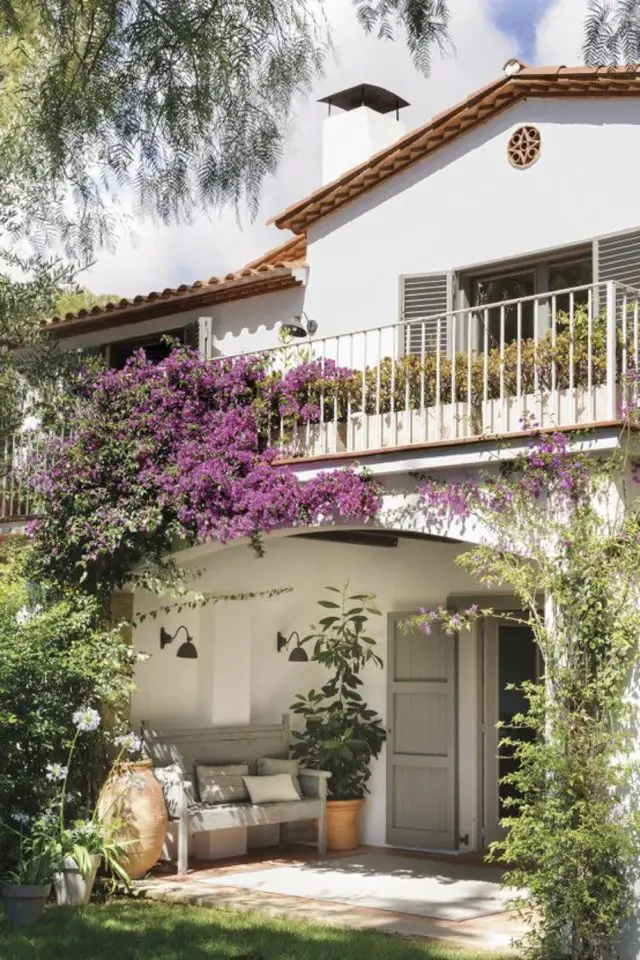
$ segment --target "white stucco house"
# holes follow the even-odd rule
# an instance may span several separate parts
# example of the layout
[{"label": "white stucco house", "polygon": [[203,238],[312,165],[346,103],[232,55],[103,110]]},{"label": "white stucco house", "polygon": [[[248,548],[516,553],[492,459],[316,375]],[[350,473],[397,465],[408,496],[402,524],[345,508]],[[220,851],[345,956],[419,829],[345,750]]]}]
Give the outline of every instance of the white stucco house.
[{"label": "white stucco house", "polygon": [[[50,330],[70,348],[100,348],[109,364],[119,366],[138,345],[161,356],[160,335],[174,331],[212,359],[255,351],[283,352],[277,331],[282,324],[302,328],[287,350],[346,366],[361,373],[366,401],[345,416],[325,410],[320,422],[301,427],[291,464],[302,479],[353,461],[370,468],[390,490],[410,485],[413,471],[454,476],[522,448],[530,421],[575,432],[588,425],[599,451],[617,445],[623,400],[620,371],[639,368],[636,292],[640,287],[640,210],[636,190],[640,135],[640,70],[530,67],[512,62],[496,80],[410,133],[403,130],[400,97],[367,84],[331,96],[324,128],[322,185],[272,220],[286,234],[283,244],[233,274],[50,320]],[[407,530],[391,519],[379,528],[281,531],[267,539],[265,559],[256,559],[245,545],[201,544],[178,557],[183,566],[206,570],[198,588],[216,594],[291,586],[293,591],[273,600],[217,605],[141,624],[132,641],[153,656],[139,667],[132,716],[162,728],[275,722],[299,694],[323,680],[318,665],[289,660],[276,635],[307,632],[326,584],[374,593],[384,615],[374,627],[385,669],[368,674],[364,694],[385,719],[389,740],[373,772],[362,838],[370,845],[481,852],[499,834],[500,796],[495,723],[519,709],[504,683],[535,677],[540,665],[526,629],[487,623],[454,639],[436,636],[430,644],[396,631],[397,618],[420,608],[488,599],[455,562],[469,533]],[[240,828],[201,838],[200,855],[221,856],[265,839]],[[198,659],[175,659],[175,646],[159,647],[160,626],[172,633],[185,624],[197,647]],[[16,498],[7,490],[0,504],[5,527],[21,522]],[[393,362],[387,394],[374,371],[384,358]],[[545,360],[546,347],[566,342],[567,362]],[[156,607],[157,597],[135,595],[136,611]],[[472,395],[471,377],[483,387]]]}]

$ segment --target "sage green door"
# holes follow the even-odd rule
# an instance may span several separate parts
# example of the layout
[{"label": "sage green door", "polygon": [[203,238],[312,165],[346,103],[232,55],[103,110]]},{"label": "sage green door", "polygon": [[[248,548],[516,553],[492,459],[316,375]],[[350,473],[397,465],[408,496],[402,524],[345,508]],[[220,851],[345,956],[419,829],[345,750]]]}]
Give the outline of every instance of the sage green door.
[{"label": "sage green door", "polygon": [[389,623],[388,673],[387,814],[387,842],[401,847],[454,850],[457,845],[456,709],[456,640],[435,625],[430,636],[413,629],[409,632],[399,627],[406,615],[391,615]]}]

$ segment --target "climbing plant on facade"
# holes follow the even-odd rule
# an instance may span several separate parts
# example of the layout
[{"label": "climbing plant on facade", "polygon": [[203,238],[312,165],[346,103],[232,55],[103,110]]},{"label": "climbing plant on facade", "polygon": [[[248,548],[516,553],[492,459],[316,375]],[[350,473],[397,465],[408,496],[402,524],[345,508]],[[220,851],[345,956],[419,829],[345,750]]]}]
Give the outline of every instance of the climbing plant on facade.
[{"label": "climbing plant on facade", "polygon": [[634,671],[638,667],[640,627],[640,500],[625,480],[634,473],[634,461],[617,453],[602,462],[592,452],[572,452],[568,434],[535,435],[527,452],[508,464],[497,465],[480,479],[446,483],[427,479],[417,488],[418,512],[432,530],[474,523],[480,545],[462,554],[458,561],[485,586],[513,592],[515,611],[424,609],[418,621],[427,636],[436,620],[452,633],[485,616],[530,624],[544,662],[543,681],[523,685],[529,712],[517,716],[502,733],[501,750],[516,758],[516,769],[504,779],[514,789],[503,824],[507,836],[492,849],[508,866],[507,881],[523,894],[517,901],[532,928],[523,946],[535,958],[565,957],[599,960],[614,956],[625,922],[634,908],[635,861],[640,849],[635,750],[637,707],[632,692]]},{"label": "climbing plant on facade", "polygon": [[33,524],[35,573],[58,584],[81,583],[87,591],[107,597],[140,564],[160,564],[178,542],[184,546],[205,540],[229,541],[247,537],[260,552],[262,535],[279,528],[313,525],[338,518],[358,521],[374,518],[378,508],[378,490],[371,478],[359,470],[331,470],[303,484],[289,467],[277,465],[278,451],[267,445],[267,421],[281,402],[291,405],[291,394],[275,388],[265,361],[256,357],[206,362],[189,350],[175,349],[163,363],[154,366],[140,353],[122,371],[88,371],[80,381],[68,439],[52,441],[36,482],[42,503],[42,518]]}]

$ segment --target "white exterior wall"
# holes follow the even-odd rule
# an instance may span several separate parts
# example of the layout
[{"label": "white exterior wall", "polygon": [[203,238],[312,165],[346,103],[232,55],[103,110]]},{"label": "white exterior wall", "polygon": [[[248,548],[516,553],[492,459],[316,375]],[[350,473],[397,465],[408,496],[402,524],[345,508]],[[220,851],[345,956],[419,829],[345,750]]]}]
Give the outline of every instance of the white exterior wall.
[{"label": "white exterior wall", "polygon": [[[390,179],[308,230],[308,286],[264,295],[66,339],[65,346],[78,347],[131,338],[186,325],[202,316],[214,317],[216,350],[226,355],[278,346],[277,324],[302,311],[318,323],[317,338],[395,323],[399,321],[399,279],[402,275],[460,269],[544,251],[637,226],[640,218],[632,203],[640,141],[639,105],[632,99],[527,100]],[[537,125],[543,138],[540,160],[525,170],[513,168],[507,158],[507,143],[514,129],[525,122]],[[336,129],[361,111],[357,110],[327,119]],[[274,245],[285,237],[274,230]],[[396,122],[382,116],[386,129]],[[391,351],[391,339],[382,348]]]},{"label": "white exterior wall", "polygon": [[[637,179],[636,158],[640,149],[640,116],[634,100],[532,100],[521,103],[372,190],[309,229],[309,259],[311,268],[304,310],[319,323],[318,336],[394,323],[399,320],[399,277],[404,274],[447,271],[567,245],[638,225],[640,217],[632,202],[633,186]],[[543,139],[540,160],[525,170],[513,168],[507,159],[507,144],[514,129],[525,122],[538,125]]]},{"label": "white exterior wall", "polygon": [[[369,625],[386,665],[387,614],[440,605],[452,593],[469,593],[476,589],[470,578],[453,562],[461,546],[434,542],[402,541],[395,550],[283,538],[268,540],[266,557],[257,560],[245,544],[225,548],[194,564],[207,572],[198,581],[198,589],[218,593],[262,590],[289,585],[293,592],[270,600],[226,603],[169,619],[146,620],[134,633],[134,646],[152,653],[152,659],[136,668],[138,691],[131,706],[134,726],[144,719],[157,726],[187,727],[197,725],[276,721],[290,706],[295,695],[319,686],[328,673],[317,664],[288,662],[288,653],[277,653],[276,636],[279,630],[287,636],[296,629],[303,637],[323,613],[316,601],[326,596],[324,585],[340,586],[349,580],[353,592],[374,592],[383,616],[372,618]],[[459,769],[460,791],[459,832],[469,834],[471,847],[477,839],[476,806],[478,775],[478,683],[475,633],[463,632],[459,641]],[[364,843],[376,845],[386,844],[386,752],[374,763],[364,823]],[[161,624],[173,631],[183,621],[193,634],[198,650],[198,660],[177,660],[175,644],[160,652],[158,641]],[[387,720],[387,671],[370,668],[365,675],[364,697]],[[141,597],[137,609],[148,609],[150,604]],[[157,598],[151,598],[150,607],[159,605]]]},{"label": "white exterior wall", "polygon": [[304,286],[219,304],[138,323],[132,323],[66,338],[62,342],[65,349],[75,349],[143,337],[151,334],[178,329],[198,321],[199,317],[213,317],[215,328],[215,348],[223,355],[231,355],[250,350],[261,350],[278,345],[277,324],[301,312],[304,299]]}]

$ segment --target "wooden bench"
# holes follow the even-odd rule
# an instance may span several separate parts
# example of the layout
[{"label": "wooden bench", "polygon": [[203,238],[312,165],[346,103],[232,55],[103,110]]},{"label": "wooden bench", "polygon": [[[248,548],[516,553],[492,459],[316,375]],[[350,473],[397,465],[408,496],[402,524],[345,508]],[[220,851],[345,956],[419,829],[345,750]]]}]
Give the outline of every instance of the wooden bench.
[{"label": "wooden bench", "polygon": [[243,802],[213,804],[189,803],[188,790],[193,791],[196,763],[219,765],[247,762],[253,774],[256,761],[264,757],[288,758],[290,754],[289,716],[285,714],[278,724],[154,730],[144,721],[142,725],[143,750],[157,768],[177,763],[182,773],[182,786],[178,820],[178,874],[187,872],[190,836],[197,832],[311,820],[318,821],[317,844],[320,855],[326,853],[326,812],[328,772],[300,768],[299,780],[303,796],[299,801],[262,804]]}]

